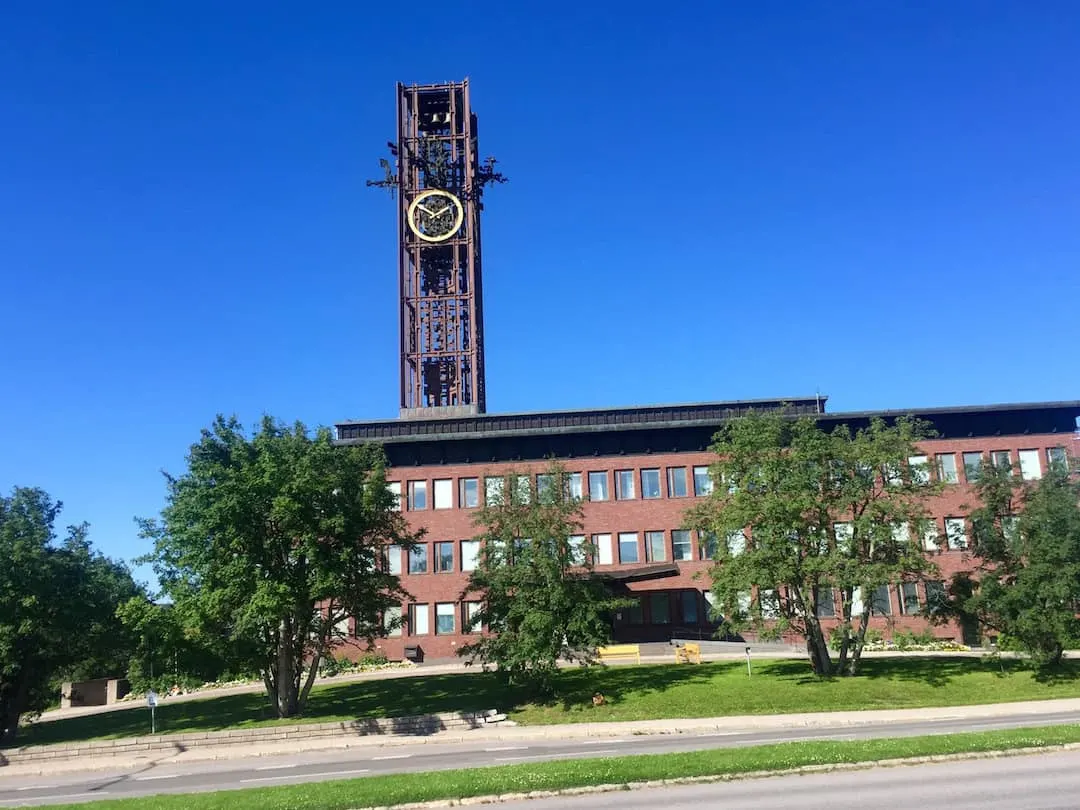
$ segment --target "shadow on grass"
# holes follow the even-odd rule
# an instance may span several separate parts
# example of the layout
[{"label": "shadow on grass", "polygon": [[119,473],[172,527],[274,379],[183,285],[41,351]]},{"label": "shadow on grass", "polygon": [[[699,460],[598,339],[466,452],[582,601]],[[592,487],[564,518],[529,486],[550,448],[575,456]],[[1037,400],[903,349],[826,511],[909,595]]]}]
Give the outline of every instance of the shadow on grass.
[{"label": "shadow on grass", "polygon": [[742,665],[725,662],[716,662],[697,665],[669,666],[643,665],[569,669],[561,671],[557,683],[557,696],[546,701],[539,701],[540,705],[552,706],[559,705],[565,711],[592,705],[593,694],[602,693],[606,704],[617,705],[631,695],[635,697],[655,692],[663,692],[680,685],[707,682]]}]

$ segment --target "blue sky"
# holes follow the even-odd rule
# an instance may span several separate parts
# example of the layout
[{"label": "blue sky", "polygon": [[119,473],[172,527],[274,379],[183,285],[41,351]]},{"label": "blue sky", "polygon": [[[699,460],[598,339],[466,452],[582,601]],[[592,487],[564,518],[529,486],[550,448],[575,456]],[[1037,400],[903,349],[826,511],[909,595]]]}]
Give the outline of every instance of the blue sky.
[{"label": "blue sky", "polygon": [[0,419],[0,487],[39,485],[66,503],[66,521],[89,521],[96,545],[126,559],[145,551],[132,519],[156,514],[163,504],[162,468],[179,474],[187,447],[219,411],[253,423],[264,412],[313,424],[396,416],[398,400],[395,223],[391,198],[366,186],[394,133],[394,83],[472,79],[483,153],[496,155],[512,182],[489,192],[484,223],[488,406],[492,412],[827,393],[833,410],[1078,398],[1080,211],[1080,6],[1065,2],[454,3],[408,13],[400,4],[193,2],[6,2],[0,16],[0,336],[4,349]]}]

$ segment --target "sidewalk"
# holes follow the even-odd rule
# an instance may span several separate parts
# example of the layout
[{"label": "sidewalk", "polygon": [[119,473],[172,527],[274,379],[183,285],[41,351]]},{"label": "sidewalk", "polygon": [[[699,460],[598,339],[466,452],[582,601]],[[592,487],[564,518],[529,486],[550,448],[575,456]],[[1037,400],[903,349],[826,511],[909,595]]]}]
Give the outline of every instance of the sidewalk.
[{"label": "sidewalk", "polygon": [[499,726],[437,732],[421,736],[395,735],[375,737],[344,734],[340,736],[290,739],[253,744],[207,745],[185,748],[178,741],[174,750],[112,756],[63,758],[64,751],[57,750],[58,757],[47,761],[0,766],[0,774],[13,776],[93,770],[119,770],[144,768],[148,765],[180,764],[211,760],[229,760],[323,750],[356,749],[419,745],[507,742],[675,734],[734,734],[745,732],[802,728],[839,728],[865,725],[940,720],[954,720],[1031,715],[1033,725],[1039,725],[1039,716],[1067,712],[1080,712],[1080,698],[998,704],[895,710],[881,710],[633,721],[535,726]]}]

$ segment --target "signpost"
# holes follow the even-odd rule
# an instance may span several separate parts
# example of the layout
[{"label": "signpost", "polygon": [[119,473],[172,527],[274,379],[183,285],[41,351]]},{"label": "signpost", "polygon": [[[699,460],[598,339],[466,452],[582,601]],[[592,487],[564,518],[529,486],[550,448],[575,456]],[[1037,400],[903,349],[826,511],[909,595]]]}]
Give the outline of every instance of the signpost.
[{"label": "signpost", "polygon": [[157,696],[155,692],[151,690],[147,694],[146,698],[148,707],[149,707],[151,716],[151,734],[155,734],[155,709],[157,705]]},{"label": "signpost", "polygon": [[745,651],[747,662],[748,677],[752,677],[751,662],[751,647],[746,645]]}]

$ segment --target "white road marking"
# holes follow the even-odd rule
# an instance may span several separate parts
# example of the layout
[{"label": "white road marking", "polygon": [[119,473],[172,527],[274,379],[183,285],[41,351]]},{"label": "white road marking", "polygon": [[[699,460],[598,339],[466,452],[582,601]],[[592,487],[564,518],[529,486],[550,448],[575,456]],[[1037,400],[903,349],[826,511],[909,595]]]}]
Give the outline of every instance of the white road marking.
[{"label": "white road marking", "polygon": [[624,743],[627,741],[623,739],[602,739],[598,740],[591,740],[580,743],[583,745],[594,745],[609,744]]},{"label": "white road marking", "polygon": [[365,773],[369,773],[371,769],[353,769],[340,771],[305,774],[302,776],[309,777],[330,777]]},{"label": "white road marking", "polygon": [[289,769],[297,767],[299,763],[294,763],[290,764],[279,765],[269,766],[265,766],[254,769],[260,771],[274,770],[285,769]]},{"label": "white road marking", "polygon": [[32,785],[17,788],[16,791],[39,790],[45,790],[52,789],[60,787],[59,785]]},{"label": "white road marking", "polygon": [[402,754],[398,755],[390,755],[375,757],[372,758],[373,761],[378,761],[393,760],[410,758],[413,755],[409,754]]},{"label": "white road marking", "polygon": [[[556,754],[521,755],[519,756],[494,758],[493,761],[499,762],[502,761],[510,761],[549,758],[553,758],[558,756],[557,752]],[[617,749],[604,749],[592,751],[593,754],[598,754],[619,753]]]},{"label": "white road marking", "polygon": [[293,779],[297,778],[297,775],[282,775],[284,776],[269,777],[242,779],[238,781],[241,783],[251,783],[271,781],[278,781],[286,779]]},{"label": "white road marking", "polygon": [[183,774],[171,774],[169,775],[159,775],[135,777],[135,781],[144,781],[159,780],[177,778]]},{"label": "white road marking", "polygon": [[493,747],[482,749],[486,752],[497,752],[501,751],[522,750],[527,750],[527,746],[503,746],[501,747]]}]

